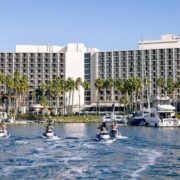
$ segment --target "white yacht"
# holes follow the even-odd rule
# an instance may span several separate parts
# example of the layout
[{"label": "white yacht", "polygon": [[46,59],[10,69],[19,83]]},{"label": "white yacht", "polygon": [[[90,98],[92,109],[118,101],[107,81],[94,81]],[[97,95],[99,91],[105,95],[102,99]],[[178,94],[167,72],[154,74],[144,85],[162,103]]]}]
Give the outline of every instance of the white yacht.
[{"label": "white yacht", "polygon": [[107,114],[109,115],[102,116],[102,122],[111,123],[112,122],[116,122],[120,124],[125,124],[125,120],[123,115],[120,115],[112,113],[113,114]]},{"label": "white yacht", "polygon": [[175,116],[175,107],[171,105],[171,101],[169,97],[167,96],[165,97],[156,97],[153,102],[153,106],[150,111],[146,116],[145,118],[147,125],[147,126],[156,127],[180,127],[180,122]]}]

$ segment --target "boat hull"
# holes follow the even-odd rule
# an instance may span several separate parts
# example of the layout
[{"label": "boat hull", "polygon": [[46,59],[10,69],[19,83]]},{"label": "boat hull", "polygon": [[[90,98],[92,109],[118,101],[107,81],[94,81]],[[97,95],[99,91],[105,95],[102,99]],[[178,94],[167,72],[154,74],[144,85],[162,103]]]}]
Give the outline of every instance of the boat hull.
[{"label": "boat hull", "polygon": [[130,119],[129,124],[131,126],[145,126],[146,125],[146,121],[145,118],[135,118],[137,117]]},{"label": "boat hull", "polygon": [[153,119],[147,119],[147,126],[152,127],[180,127],[180,121],[176,119],[169,118],[168,120],[168,118],[166,119],[159,120]]}]

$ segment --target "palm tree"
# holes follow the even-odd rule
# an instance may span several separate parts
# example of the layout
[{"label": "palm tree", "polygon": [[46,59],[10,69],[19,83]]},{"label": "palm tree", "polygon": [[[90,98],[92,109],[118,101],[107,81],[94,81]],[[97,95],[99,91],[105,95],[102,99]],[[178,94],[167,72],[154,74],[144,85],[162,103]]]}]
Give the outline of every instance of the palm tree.
[{"label": "palm tree", "polygon": [[136,78],[133,79],[133,83],[135,94],[135,101],[136,99],[135,107],[136,112],[137,111],[138,97],[139,94],[142,88],[142,84],[140,79]]},{"label": "palm tree", "polygon": [[[4,73],[3,75],[0,71],[0,86],[4,84],[5,82],[5,78]],[[0,93],[0,101],[1,99],[1,91]]]},{"label": "palm tree", "polygon": [[13,76],[11,75],[7,75],[6,78],[6,86],[8,93],[8,102],[7,111],[9,115],[9,111],[11,106],[11,98],[14,87],[14,85]]},{"label": "palm tree", "polygon": [[84,85],[83,84],[82,80],[79,76],[79,78],[77,78],[75,83],[78,90],[78,94],[79,93],[78,95],[79,99],[79,113],[80,111],[80,86]]},{"label": "palm tree", "polygon": [[47,95],[48,87],[48,83],[44,83],[40,84],[40,85],[36,90],[37,102],[40,103],[40,101],[41,97]]},{"label": "palm tree", "polygon": [[[29,93],[29,84],[28,77],[24,75],[23,75],[20,82],[21,90],[22,102],[22,106],[25,106],[25,103],[26,101],[25,100]],[[28,100],[27,102],[28,103]]]},{"label": "palm tree", "polygon": [[82,82],[82,85],[85,90],[91,89],[90,88],[90,83],[89,82],[85,80],[86,81]]},{"label": "palm tree", "polygon": [[95,81],[95,88],[97,89],[98,93],[97,107],[99,111],[99,107],[100,95],[100,91],[103,89],[104,85],[104,80],[100,78],[97,78]]},{"label": "palm tree", "polygon": [[[161,77],[157,79],[157,86],[160,87],[160,90],[161,92],[163,87],[164,89],[165,81],[163,77]],[[160,92],[160,95],[158,90],[158,96],[162,95],[161,94]]]},{"label": "palm tree", "polygon": [[46,107],[48,104],[48,100],[47,96],[41,96],[40,99],[40,105],[43,105],[41,106]]},{"label": "palm tree", "polygon": [[[113,79],[109,78],[111,79],[106,79],[104,82],[103,88],[104,87],[106,91],[105,102],[106,104],[107,98],[107,92],[109,89],[110,91],[113,86],[114,88],[114,83]],[[113,99],[114,101],[114,98]]]},{"label": "palm tree", "polygon": [[124,90],[124,82],[125,84],[124,80],[120,79],[116,79],[114,82],[114,86],[117,91],[118,91],[118,95],[119,99],[118,98],[119,103],[119,107],[120,105],[121,94],[122,94]]},{"label": "palm tree", "polygon": [[68,110],[68,114],[72,113],[70,111],[71,102],[70,104],[71,100],[71,95],[74,88],[75,81],[71,78],[69,77],[66,81],[66,86],[69,92],[69,99]]},{"label": "palm tree", "polygon": [[17,114],[18,107],[19,109],[19,104],[21,100],[21,87],[22,89],[21,82],[21,76],[19,71],[17,69],[14,74],[14,80],[13,78],[14,84],[15,93],[16,99],[16,108],[15,109]]},{"label": "palm tree", "polygon": [[149,93],[151,81],[147,78],[145,78],[144,81],[144,91],[146,92],[147,102],[148,109],[150,109],[150,91]]},{"label": "palm tree", "polygon": [[73,113],[74,101],[74,94],[75,90],[78,90],[78,86],[79,86],[76,82],[76,80],[73,80],[71,86],[72,84],[72,100],[71,109],[71,113]]},{"label": "palm tree", "polygon": [[131,102],[130,105],[130,109],[132,112],[132,107],[135,100],[134,89],[135,91],[134,86],[134,82],[133,78],[132,78],[125,80],[124,89],[123,90],[130,99],[129,103],[130,102]]},{"label": "palm tree", "polygon": [[127,94],[123,95],[120,99],[120,103],[124,105],[124,114],[126,114],[126,107],[129,103],[129,99]]},{"label": "palm tree", "polygon": [[63,96],[63,100],[64,106],[63,104],[64,108],[64,115],[65,115],[67,111],[66,107],[67,105],[67,100],[66,102],[67,97],[66,99],[66,94],[68,91],[68,86],[67,81],[68,80],[62,79],[61,84],[62,82],[62,88],[63,94],[62,92]]},{"label": "palm tree", "polygon": [[32,103],[33,105],[35,101],[36,103],[36,91],[31,91]]},{"label": "palm tree", "polygon": [[[86,97],[87,90],[90,90],[90,83],[89,82],[85,80],[86,81],[82,82],[82,86],[84,89],[84,97]],[[84,106],[85,108],[85,103]],[[85,102],[85,99],[84,100]]]},{"label": "palm tree", "polygon": [[172,77],[168,77],[167,82],[167,91],[168,95],[172,98],[174,90],[175,90],[175,85],[174,81]]},{"label": "palm tree", "polygon": [[51,96],[56,97],[56,112],[58,112],[59,99],[62,93],[62,79],[58,78],[57,78],[53,80],[50,88],[50,92]]}]

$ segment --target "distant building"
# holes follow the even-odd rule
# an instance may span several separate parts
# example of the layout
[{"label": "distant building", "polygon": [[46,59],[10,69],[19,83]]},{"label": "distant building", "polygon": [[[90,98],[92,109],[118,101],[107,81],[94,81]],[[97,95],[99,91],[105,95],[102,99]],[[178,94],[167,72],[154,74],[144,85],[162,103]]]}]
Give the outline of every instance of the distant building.
[{"label": "distant building", "polygon": [[[85,105],[95,104],[97,101],[97,93],[94,86],[95,79],[100,78],[106,79],[110,78],[114,79],[118,78],[125,79],[132,77],[137,77],[143,80],[147,77],[151,82],[150,93],[152,97],[160,93],[160,89],[156,85],[157,78],[162,77],[164,78],[167,84],[167,77],[172,77],[175,81],[180,79],[180,36],[170,35],[162,35],[160,40],[143,40],[139,42],[139,49],[133,50],[124,50],[100,51],[95,48],[87,48],[82,44],[67,44],[67,46],[56,46],[46,45],[42,46],[34,45],[16,45],[16,52],[0,52],[0,71],[7,75],[7,74],[11,74],[18,70],[23,74],[27,75],[29,79],[32,88],[37,88],[42,83],[49,81],[56,77],[60,77],[66,79],[69,77],[75,79],[79,77],[90,82],[91,86],[91,90],[80,89],[80,103],[82,108]],[[106,98],[108,104],[112,104],[112,102],[118,100],[118,92],[113,89],[109,90],[102,90],[100,94],[100,99],[101,103],[104,103]],[[62,107],[67,101],[69,96],[61,96],[58,107]],[[75,95],[74,105],[77,107],[79,102],[78,91]],[[178,101],[180,98],[180,93],[179,89],[174,97]],[[52,107],[56,105],[55,99],[51,99],[50,106]],[[1,91],[6,91],[5,87],[1,87]]]}]

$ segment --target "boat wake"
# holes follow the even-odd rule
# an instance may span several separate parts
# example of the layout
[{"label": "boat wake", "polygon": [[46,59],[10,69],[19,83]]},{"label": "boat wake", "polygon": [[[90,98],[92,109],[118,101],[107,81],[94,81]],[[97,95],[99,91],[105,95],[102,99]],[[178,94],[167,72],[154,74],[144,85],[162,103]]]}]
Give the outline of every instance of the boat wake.
[{"label": "boat wake", "polygon": [[61,138],[57,136],[54,136],[49,138],[45,136],[43,136],[41,137],[49,141],[58,140],[62,139]]},{"label": "boat wake", "polygon": [[15,143],[18,144],[25,145],[29,143],[27,140],[16,140]]},{"label": "boat wake", "polygon": [[138,169],[131,173],[132,180],[134,180],[139,179],[140,175],[140,173],[144,171],[150,166],[154,165],[156,161],[156,159],[160,157],[161,155],[162,157],[162,153],[155,150],[147,150],[143,152],[141,152],[143,156],[144,153],[147,157],[147,161],[144,163],[141,162],[139,163],[138,164],[139,169]]},{"label": "boat wake", "polygon": [[120,137],[117,137],[115,138],[120,140],[121,139],[129,139],[129,137],[125,136],[118,136]]}]

